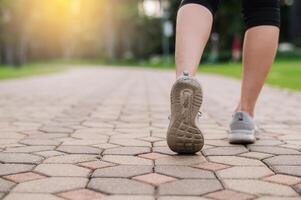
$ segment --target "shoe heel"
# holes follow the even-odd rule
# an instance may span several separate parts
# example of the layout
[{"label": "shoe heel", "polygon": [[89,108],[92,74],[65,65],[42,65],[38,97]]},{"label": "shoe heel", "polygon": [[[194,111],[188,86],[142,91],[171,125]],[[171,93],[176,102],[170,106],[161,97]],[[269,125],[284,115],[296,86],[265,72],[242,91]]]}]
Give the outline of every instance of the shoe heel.
[{"label": "shoe heel", "polygon": [[190,78],[186,78],[176,82],[172,89],[171,96],[171,100],[172,104],[171,109],[172,113],[169,128],[167,134],[167,142],[170,149],[175,152],[182,154],[192,154],[197,152],[201,150],[204,144],[203,136],[200,130],[196,125],[196,118],[202,103],[202,91],[200,85],[194,80],[188,79]]}]

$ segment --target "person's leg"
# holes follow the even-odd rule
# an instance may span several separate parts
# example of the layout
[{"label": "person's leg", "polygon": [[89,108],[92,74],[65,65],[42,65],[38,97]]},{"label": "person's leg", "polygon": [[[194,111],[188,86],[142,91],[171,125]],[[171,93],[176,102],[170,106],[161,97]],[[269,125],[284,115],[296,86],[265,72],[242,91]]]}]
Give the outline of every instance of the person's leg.
[{"label": "person's leg", "polygon": [[167,144],[172,151],[183,154],[188,154],[195,153],[201,150],[204,144],[204,139],[201,131],[198,125],[198,115],[202,102],[203,95],[201,86],[197,79],[193,77],[196,73],[199,63],[211,31],[213,16],[219,0],[183,0],[181,7],[178,13],[176,43],[176,61],[177,69],[176,71],[177,79],[171,90],[171,108],[170,123],[167,132]]},{"label": "person's leg", "polygon": [[176,43],[176,51],[175,55],[176,67],[176,74],[177,78],[181,75],[186,71],[191,75],[195,75],[201,58],[205,47],[209,38],[212,26],[213,20],[213,16],[218,4],[219,0],[184,0],[181,7],[178,12],[177,20]]},{"label": "person's leg", "polygon": [[254,115],[254,110],[256,102],[274,60],[277,48],[279,33],[279,28],[272,26],[258,26],[248,30],[245,35],[244,49],[243,58],[243,75],[241,93],[241,101],[238,110],[246,112],[252,116]]},{"label": "person's leg", "polygon": [[278,44],[280,20],[280,15],[279,0],[243,0],[243,11],[246,24],[248,29],[245,34],[243,61],[243,75],[240,102],[234,115],[230,127],[229,142],[243,144],[255,142],[256,138],[255,139],[256,126],[253,118],[255,105],[266,78],[274,60]]},{"label": "person's leg", "polygon": [[268,0],[264,1],[258,0],[243,0],[243,10],[246,24],[248,29],[245,34],[243,60],[243,72],[241,94],[240,103],[237,110],[246,112],[252,116],[254,115],[254,110],[256,102],[274,60],[277,51],[279,34],[280,18],[279,0]]}]

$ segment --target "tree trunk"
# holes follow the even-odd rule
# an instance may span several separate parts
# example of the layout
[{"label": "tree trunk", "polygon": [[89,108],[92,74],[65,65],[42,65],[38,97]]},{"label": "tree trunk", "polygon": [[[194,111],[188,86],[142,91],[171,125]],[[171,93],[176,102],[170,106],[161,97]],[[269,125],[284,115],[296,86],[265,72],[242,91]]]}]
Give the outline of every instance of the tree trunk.
[{"label": "tree trunk", "polygon": [[26,61],[26,56],[27,44],[26,37],[23,33],[22,36],[21,34],[17,40],[16,39],[15,51],[14,66],[18,67],[18,68],[22,66]]},{"label": "tree trunk", "polygon": [[3,59],[2,62],[5,65],[13,65],[14,61],[14,49],[12,43],[8,41],[4,41],[3,43],[2,54],[3,57],[1,58]]},{"label": "tree trunk", "polygon": [[112,3],[109,2],[106,8],[106,17],[107,21],[106,26],[106,39],[105,37],[106,45],[106,53],[109,60],[114,62],[116,58],[116,36],[114,22],[113,17],[113,7]]},{"label": "tree trunk", "polygon": [[295,41],[299,38],[297,37],[301,37],[301,19],[300,21],[301,15],[301,5],[300,1],[294,1],[294,5],[291,7],[290,14],[290,22],[289,33],[290,41],[294,42]]}]

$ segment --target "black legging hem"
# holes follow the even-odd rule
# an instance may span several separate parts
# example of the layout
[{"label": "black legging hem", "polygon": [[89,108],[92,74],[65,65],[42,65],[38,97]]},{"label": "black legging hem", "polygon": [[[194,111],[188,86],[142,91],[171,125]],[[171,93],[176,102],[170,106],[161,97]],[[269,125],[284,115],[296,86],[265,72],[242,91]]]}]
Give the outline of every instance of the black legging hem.
[{"label": "black legging hem", "polygon": [[180,6],[182,7],[183,6],[189,4],[198,4],[203,6],[209,10],[212,14],[213,16],[217,10],[218,5],[218,1],[220,0],[212,0],[217,2],[213,3],[206,0],[183,0]]},{"label": "black legging hem", "polygon": [[[244,17],[244,21],[247,29],[257,26],[267,25],[280,27],[280,5],[279,0],[243,0],[242,7],[242,12]],[[203,6],[207,8],[212,14],[214,16],[216,11],[217,11],[220,0],[182,0],[181,6],[183,6],[189,4],[198,4]]]}]

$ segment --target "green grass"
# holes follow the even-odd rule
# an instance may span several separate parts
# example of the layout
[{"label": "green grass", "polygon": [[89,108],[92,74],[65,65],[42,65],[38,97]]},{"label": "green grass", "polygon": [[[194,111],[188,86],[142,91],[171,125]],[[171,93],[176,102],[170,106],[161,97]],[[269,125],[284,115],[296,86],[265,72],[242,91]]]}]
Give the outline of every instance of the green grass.
[{"label": "green grass", "polygon": [[50,64],[37,63],[33,64],[29,64],[25,65],[20,68],[18,68],[10,66],[0,66],[0,80],[13,79],[35,76],[46,75],[59,72],[67,69],[68,67],[62,64]]},{"label": "green grass", "polygon": [[[274,64],[267,80],[267,84],[273,86],[295,90],[301,91],[301,60],[296,60],[294,61],[279,61]],[[205,65],[200,68],[200,72],[204,73],[215,74],[231,77],[235,78],[237,79],[241,77],[241,64],[224,64],[222,65],[218,64],[216,65]]]},{"label": "green grass", "polygon": [[[267,80],[267,84],[271,86],[293,90],[301,91],[301,59],[293,58],[295,59],[278,59],[274,64]],[[230,77],[237,79],[241,78],[241,64],[224,63],[226,64],[214,64],[210,65],[206,64],[202,64],[199,69],[199,72],[202,73],[215,74]],[[174,69],[174,64],[167,64],[163,62],[153,63],[146,62],[142,66],[160,69]]]},{"label": "green grass", "polygon": [[[78,60],[72,61],[53,61],[30,64],[26,65],[19,69],[11,67],[5,66],[0,66],[0,80],[7,79],[13,79],[25,77],[42,75],[46,75],[63,71],[70,68],[69,66],[77,67],[86,66],[99,66],[103,65],[118,66],[130,66],[134,67],[136,66],[152,68],[163,70],[174,70],[174,64],[168,64],[165,62],[152,63],[146,62],[134,63],[107,63],[100,60]],[[267,80],[267,84],[278,87],[301,91],[301,60],[279,60],[274,64],[271,72]],[[241,77],[241,64],[221,64],[207,65],[205,64],[200,67],[199,71],[202,73],[214,74],[221,75],[238,79]]]}]

